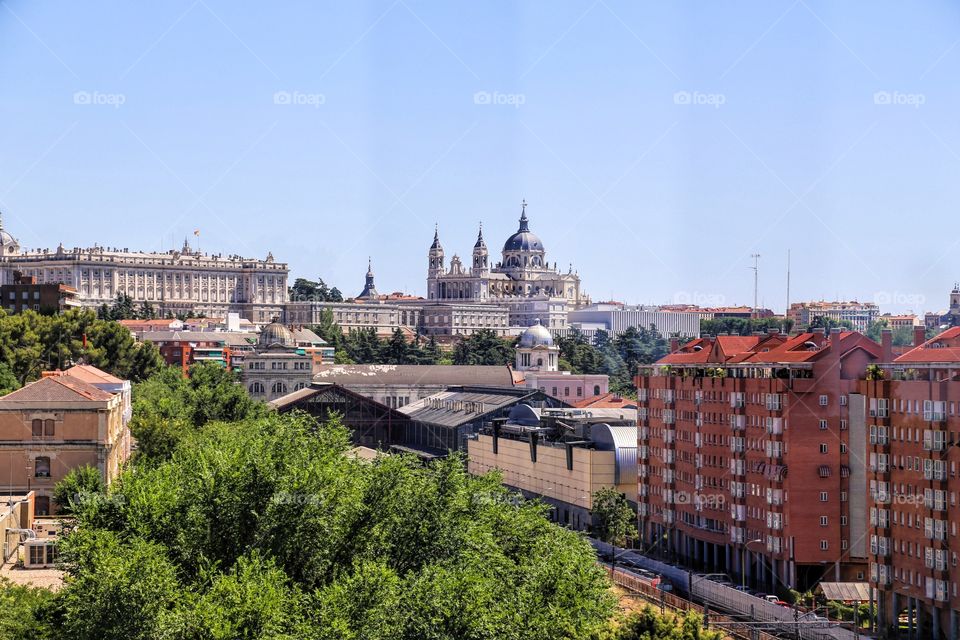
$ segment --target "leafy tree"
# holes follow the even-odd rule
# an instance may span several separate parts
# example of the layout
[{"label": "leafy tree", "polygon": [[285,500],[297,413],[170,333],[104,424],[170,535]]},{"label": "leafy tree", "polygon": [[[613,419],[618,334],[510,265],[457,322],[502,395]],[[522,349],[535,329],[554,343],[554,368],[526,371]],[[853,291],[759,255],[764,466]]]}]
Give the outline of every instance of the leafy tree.
[{"label": "leafy tree", "polygon": [[[892,346],[912,346],[914,337],[913,331],[912,327],[903,326],[899,327],[892,331]],[[871,323],[867,330],[865,335],[876,342],[880,343],[882,339],[882,330],[889,328],[889,323],[885,318],[881,318]]]},{"label": "leafy tree", "polygon": [[314,638],[400,640],[419,638],[524,639],[585,638],[604,627],[614,608],[608,581],[590,546],[577,534],[548,522],[543,504],[514,501],[496,473],[477,478],[467,472],[464,459],[456,456],[425,466],[411,456],[385,456],[365,463],[344,455],[350,446],[348,430],[335,422],[320,426],[303,414],[271,415],[239,423],[216,423],[188,433],[168,460],[123,473],[103,508],[79,508],[76,527],[59,544],[70,578],[54,598],[49,630],[70,638]]},{"label": "leafy tree", "polygon": [[[47,316],[31,311],[10,315],[0,311],[0,366],[5,365],[21,385],[39,378],[44,370],[63,369],[82,361],[89,363],[119,377],[136,381],[144,379],[164,365],[156,345],[148,343],[137,343],[129,331],[115,322],[99,320],[93,310],[71,310],[62,314]],[[2,383],[3,371],[0,369],[0,387],[9,386]]]},{"label": "leafy tree", "polygon": [[721,631],[712,631],[703,628],[703,616],[693,611],[662,615],[657,613],[648,605],[640,611],[626,616],[616,628],[602,637],[606,640],[722,640],[726,635]]},{"label": "leafy tree", "polygon": [[318,324],[310,325],[307,327],[323,339],[323,340],[336,349],[342,349],[344,346],[344,337],[342,329],[335,321],[332,309],[325,308],[321,311]]},{"label": "leafy tree", "polygon": [[71,514],[82,502],[100,497],[105,493],[105,486],[100,471],[95,467],[87,465],[70,469],[67,475],[56,484],[53,491],[53,498],[60,512],[66,514]]},{"label": "leafy tree", "polygon": [[419,364],[433,365],[440,364],[443,357],[443,354],[438,343],[437,342],[435,336],[430,335],[426,344],[421,348],[421,352],[419,358]]},{"label": "leafy tree", "polygon": [[854,328],[852,323],[848,320],[842,319],[838,320],[823,316],[817,316],[810,322],[806,329],[822,328],[827,332],[834,328],[840,328],[846,330],[853,330]]},{"label": "leafy tree", "polygon": [[145,301],[141,303],[139,308],[136,313],[137,319],[150,320],[155,319],[158,315],[156,310],[150,301]]},{"label": "leafy tree", "polygon": [[773,328],[780,329],[788,334],[793,328],[793,320],[778,317],[760,318],[720,317],[707,320],[701,320],[700,325],[701,334],[718,335],[722,333],[746,336],[758,332],[766,333],[768,329]]},{"label": "leafy tree", "polygon": [[21,386],[19,381],[8,364],[0,361],[0,396],[5,395],[20,388]]},{"label": "leafy tree", "polygon": [[383,345],[374,328],[369,327],[357,329],[351,329],[345,339],[344,344],[344,350],[352,361],[358,364],[368,364],[379,363],[383,349]]},{"label": "leafy tree", "polygon": [[[627,542],[637,531],[637,517],[624,495],[613,488],[608,488],[599,489],[593,496],[593,508],[591,512],[592,531],[604,542],[619,547],[625,546]],[[616,556],[614,552],[613,557],[615,563]]]},{"label": "leafy tree", "polygon": [[117,297],[111,307],[102,304],[98,309],[98,317],[103,320],[138,319],[139,315],[132,297],[124,293],[118,293]]},{"label": "leafy tree", "polygon": [[297,278],[289,290],[291,300],[296,301],[311,301],[316,299],[317,282],[308,280],[303,278]]},{"label": "leafy tree", "polygon": [[0,638],[31,638],[37,640],[51,639],[55,637],[51,626],[43,619],[46,610],[55,595],[48,589],[14,584],[8,578],[0,577]]},{"label": "leafy tree", "polygon": [[138,459],[161,460],[169,458],[178,443],[190,433],[212,421],[236,421],[263,414],[263,404],[253,401],[238,382],[237,374],[213,363],[204,363],[191,366],[190,378],[185,378],[177,367],[167,367],[146,381],[135,386],[133,393],[133,415],[130,425],[132,435],[136,438]]},{"label": "leafy tree", "polygon": [[329,288],[321,277],[317,281],[313,281],[302,278],[297,278],[289,289],[289,293],[292,300],[297,301],[343,302],[343,297],[341,292],[337,287]]},{"label": "leafy tree", "polygon": [[398,327],[394,329],[391,337],[381,350],[382,355],[380,361],[385,364],[395,364],[399,365],[415,363],[415,350],[407,341],[402,331]]},{"label": "leafy tree", "polygon": [[453,363],[459,365],[508,365],[513,363],[515,359],[515,348],[512,343],[500,338],[492,329],[481,329],[458,342],[454,348],[453,357]]}]

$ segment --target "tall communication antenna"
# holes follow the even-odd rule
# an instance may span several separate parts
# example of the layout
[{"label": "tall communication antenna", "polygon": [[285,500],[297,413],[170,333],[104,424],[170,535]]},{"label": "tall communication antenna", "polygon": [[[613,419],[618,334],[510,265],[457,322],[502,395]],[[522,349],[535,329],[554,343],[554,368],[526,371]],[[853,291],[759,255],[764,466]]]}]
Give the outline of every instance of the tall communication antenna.
[{"label": "tall communication antenna", "polygon": [[754,317],[758,317],[759,313],[758,302],[758,267],[760,255],[757,253],[750,256],[754,262],[753,266],[751,267],[754,272],[754,296],[753,313]]},{"label": "tall communication antenna", "polygon": [[790,287],[791,271],[790,273],[791,261],[790,251],[788,248],[787,257],[786,287],[786,299],[785,316],[789,312],[790,304]]}]

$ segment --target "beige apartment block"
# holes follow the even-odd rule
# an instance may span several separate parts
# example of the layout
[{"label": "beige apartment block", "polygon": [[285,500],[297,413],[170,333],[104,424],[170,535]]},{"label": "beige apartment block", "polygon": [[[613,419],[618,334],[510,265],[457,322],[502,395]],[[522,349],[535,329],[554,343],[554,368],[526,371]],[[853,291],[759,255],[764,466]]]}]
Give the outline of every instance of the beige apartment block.
[{"label": "beige apartment block", "polygon": [[130,436],[124,416],[124,399],[122,393],[110,393],[66,374],[48,376],[0,398],[0,483],[5,483],[7,494],[35,492],[35,509],[37,516],[51,513],[51,498],[54,485],[75,468],[87,465],[97,468],[107,485],[118,476],[130,453]]}]

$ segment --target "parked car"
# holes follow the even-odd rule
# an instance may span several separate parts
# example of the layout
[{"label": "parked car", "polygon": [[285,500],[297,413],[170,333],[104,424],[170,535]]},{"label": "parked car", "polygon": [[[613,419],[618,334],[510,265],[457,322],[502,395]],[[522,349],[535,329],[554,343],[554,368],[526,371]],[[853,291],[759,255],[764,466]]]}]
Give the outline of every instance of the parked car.
[{"label": "parked car", "polygon": [[783,601],[774,595],[766,595],[762,598],[771,603],[782,606],[789,606],[789,604]]}]

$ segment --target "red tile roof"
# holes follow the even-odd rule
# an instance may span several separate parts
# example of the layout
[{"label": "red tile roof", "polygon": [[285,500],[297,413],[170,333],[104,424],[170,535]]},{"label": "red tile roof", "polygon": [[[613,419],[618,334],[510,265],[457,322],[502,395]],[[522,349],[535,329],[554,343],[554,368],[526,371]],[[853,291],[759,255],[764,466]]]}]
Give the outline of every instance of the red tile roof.
[{"label": "red tile roof", "polygon": [[[746,336],[719,336],[715,338],[702,338],[689,342],[677,351],[662,358],[657,364],[726,364],[749,363],[795,363],[810,362],[819,358],[831,348],[831,337],[822,333],[807,332],[791,337],[780,334],[773,334]],[[842,356],[857,348],[865,349],[876,357],[881,357],[881,347],[858,332],[846,331],[839,334],[839,344]]]},{"label": "red tile roof", "polygon": [[960,363],[960,326],[948,329],[920,345],[909,350],[894,360],[895,363]]},{"label": "red tile roof", "polygon": [[584,399],[580,401],[573,403],[573,406],[577,408],[610,408],[614,409],[623,408],[637,408],[636,401],[624,398],[611,392]]},{"label": "red tile roof", "polygon": [[0,398],[0,406],[5,402],[69,402],[108,401],[114,398],[113,394],[103,391],[92,385],[67,375],[42,378]]},{"label": "red tile roof", "polygon": [[103,383],[112,384],[124,384],[123,380],[118,378],[91,365],[76,365],[66,370],[63,374],[91,384]]}]

